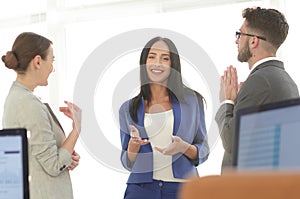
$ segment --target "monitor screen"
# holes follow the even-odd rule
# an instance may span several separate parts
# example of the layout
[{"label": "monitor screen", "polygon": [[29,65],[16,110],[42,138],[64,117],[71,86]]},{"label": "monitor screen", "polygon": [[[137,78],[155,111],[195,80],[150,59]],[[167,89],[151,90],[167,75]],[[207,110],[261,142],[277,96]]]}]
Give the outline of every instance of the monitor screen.
[{"label": "monitor screen", "polygon": [[0,130],[0,198],[13,199],[25,199],[29,198],[28,177],[28,163],[27,148],[27,144],[26,129],[7,129],[5,130]]},{"label": "monitor screen", "polygon": [[252,107],[247,108],[237,111],[237,126],[236,132],[237,134],[235,143],[235,159],[234,161],[238,170],[300,170],[300,157],[298,153],[300,150],[300,99],[292,99],[294,100],[289,100]]}]

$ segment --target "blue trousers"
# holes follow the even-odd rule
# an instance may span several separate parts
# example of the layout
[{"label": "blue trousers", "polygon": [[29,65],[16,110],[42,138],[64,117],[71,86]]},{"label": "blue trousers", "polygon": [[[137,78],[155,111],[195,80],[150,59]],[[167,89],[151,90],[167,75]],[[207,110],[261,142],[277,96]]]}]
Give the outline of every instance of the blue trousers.
[{"label": "blue trousers", "polygon": [[157,180],[153,180],[155,181],[151,183],[133,183],[127,184],[127,187],[125,192],[124,199],[177,199],[178,195],[178,191],[180,187],[181,183],[177,182],[166,182]]}]

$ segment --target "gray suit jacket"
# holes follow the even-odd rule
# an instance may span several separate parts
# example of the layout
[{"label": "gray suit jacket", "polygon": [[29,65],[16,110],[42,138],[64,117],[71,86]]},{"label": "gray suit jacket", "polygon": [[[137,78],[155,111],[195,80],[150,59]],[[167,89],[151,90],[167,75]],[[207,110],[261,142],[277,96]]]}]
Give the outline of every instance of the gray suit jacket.
[{"label": "gray suit jacket", "polygon": [[223,159],[222,168],[223,169],[226,167],[231,167],[233,163],[233,147],[235,136],[235,119],[236,111],[239,109],[251,106],[273,102],[299,97],[298,87],[285,70],[284,67],[283,62],[276,60],[271,60],[263,63],[256,67],[250,74],[242,86],[235,100],[235,105],[229,104],[223,104],[219,109],[216,114],[215,119],[218,125],[224,149],[225,150]]},{"label": "gray suit jacket", "polygon": [[3,117],[3,128],[26,128],[30,133],[28,152],[29,156],[30,190],[30,198],[33,199],[72,199],[73,197],[71,182],[68,169],[66,169],[72,162],[71,154],[66,150],[60,147],[65,139],[65,135],[62,129],[52,111],[44,104],[28,89],[23,85],[17,82],[14,82],[5,101]]}]

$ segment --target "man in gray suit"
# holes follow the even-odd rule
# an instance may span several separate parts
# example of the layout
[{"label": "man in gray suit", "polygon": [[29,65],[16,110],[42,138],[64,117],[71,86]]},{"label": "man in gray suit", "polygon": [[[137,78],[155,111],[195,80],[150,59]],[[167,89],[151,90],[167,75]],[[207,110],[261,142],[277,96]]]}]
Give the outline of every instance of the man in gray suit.
[{"label": "man in gray suit", "polygon": [[238,47],[238,60],[241,62],[247,62],[250,70],[250,74],[244,83],[238,83],[238,78],[236,69],[230,65],[224,72],[224,74],[221,78],[220,99],[222,103],[217,113],[215,118],[219,128],[224,149],[225,149],[222,166],[222,173],[225,168],[231,168],[233,163],[233,144],[235,137],[235,116],[238,109],[256,105],[285,100],[291,98],[295,98],[299,96],[298,88],[296,84],[285,70],[283,62],[279,61],[276,57],[277,50],[287,37],[289,26],[283,14],[274,9],[265,9],[258,7],[256,8],[248,8],[243,11],[242,15],[245,19],[240,29],[236,34],[236,43]]}]

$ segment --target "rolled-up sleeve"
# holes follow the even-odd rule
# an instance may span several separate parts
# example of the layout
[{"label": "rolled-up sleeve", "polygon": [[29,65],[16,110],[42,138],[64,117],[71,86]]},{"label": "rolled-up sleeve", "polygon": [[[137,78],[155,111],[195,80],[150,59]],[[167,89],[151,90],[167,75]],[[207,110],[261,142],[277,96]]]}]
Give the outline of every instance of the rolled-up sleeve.
[{"label": "rolled-up sleeve", "polygon": [[58,147],[63,143],[57,143],[55,136],[55,132],[52,131],[51,124],[49,116],[46,111],[42,107],[42,103],[37,100],[33,99],[31,103],[28,103],[28,106],[22,107],[22,111],[20,114],[20,120],[24,122],[26,129],[30,130],[30,137],[29,142],[30,150],[29,150],[31,154],[37,161],[41,166],[45,172],[51,176],[57,176],[61,174],[67,167],[71,165],[72,161],[71,155],[68,151],[63,148]]}]

